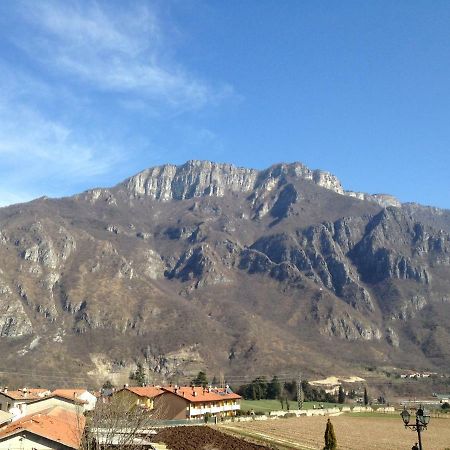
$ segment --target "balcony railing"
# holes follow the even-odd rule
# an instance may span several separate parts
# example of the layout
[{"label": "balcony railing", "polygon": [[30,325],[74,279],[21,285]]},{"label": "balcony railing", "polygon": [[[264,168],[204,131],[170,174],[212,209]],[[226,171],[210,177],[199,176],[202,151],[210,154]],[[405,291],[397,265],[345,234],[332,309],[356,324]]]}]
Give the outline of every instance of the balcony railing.
[{"label": "balcony railing", "polygon": [[190,416],[203,415],[207,413],[214,414],[221,413],[219,412],[224,412],[235,411],[240,409],[240,405],[224,405],[220,406],[216,406],[201,408],[203,407],[191,408],[190,409]]}]

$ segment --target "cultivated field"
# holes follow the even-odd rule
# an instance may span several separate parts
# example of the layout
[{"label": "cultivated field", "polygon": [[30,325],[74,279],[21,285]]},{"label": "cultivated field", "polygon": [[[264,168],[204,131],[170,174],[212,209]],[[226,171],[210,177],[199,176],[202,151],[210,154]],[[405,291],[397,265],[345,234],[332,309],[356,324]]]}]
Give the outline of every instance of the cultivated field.
[{"label": "cultivated field", "polygon": [[225,434],[206,426],[186,426],[182,427],[167,428],[158,432],[155,438],[155,442],[162,442],[166,444],[168,449],[173,450],[270,450],[270,448],[265,446],[254,444],[232,436]]},{"label": "cultivated field", "polygon": [[[367,416],[347,414],[331,417],[340,450],[403,450],[410,449],[417,439],[417,434],[404,428],[401,419],[397,414],[390,416],[379,416],[373,415]],[[267,444],[271,443],[282,449],[315,450],[322,450],[324,442],[323,438],[327,417],[320,416],[318,417],[307,417],[261,421],[256,421],[226,424],[220,427],[226,430],[244,436],[262,439]],[[450,449],[450,419],[432,419],[428,429],[423,434],[423,447],[428,450],[439,450]]]}]

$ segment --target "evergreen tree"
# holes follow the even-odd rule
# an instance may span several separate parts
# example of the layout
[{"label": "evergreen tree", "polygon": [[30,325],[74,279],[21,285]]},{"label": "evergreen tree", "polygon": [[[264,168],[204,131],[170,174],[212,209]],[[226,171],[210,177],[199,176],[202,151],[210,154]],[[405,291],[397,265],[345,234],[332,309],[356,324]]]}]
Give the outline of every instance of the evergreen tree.
[{"label": "evergreen tree", "polygon": [[254,383],[253,382],[250,386],[251,396],[252,400],[259,400],[260,398],[260,389],[258,385]]},{"label": "evergreen tree", "polygon": [[192,381],[192,385],[197,386],[206,387],[208,384],[208,380],[205,372],[201,371],[200,370],[196,377]]},{"label": "evergreen tree", "polygon": [[336,450],[337,448],[337,440],[335,435],[333,426],[330,420],[331,419],[328,419],[324,436],[325,444],[323,450]]},{"label": "evergreen tree", "polygon": [[367,394],[367,389],[365,386],[364,391],[364,404],[367,406],[369,402],[368,393]]},{"label": "evergreen tree", "polygon": [[345,403],[346,395],[344,390],[342,386],[339,386],[338,397],[338,403],[342,403],[341,404]]},{"label": "evergreen tree", "polygon": [[284,391],[287,392],[288,395],[291,400],[296,400],[297,398],[297,382],[294,380],[290,381],[292,382],[285,382],[284,385]]},{"label": "evergreen tree", "polygon": [[267,387],[267,398],[270,399],[278,399],[281,393],[281,385],[279,381],[277,376],[274,376],[272,380],[270,382]]},{"label": "evergreen tree", "polygon": [[258,400],[267,398],[268,383],[265,377],[257,377],[257,378],[253,380],[251,384],[252,388],[252,398]]},{"label": "evergreen tree", "polygon": [[146,377],[145,370],[142,364],[143,363],[138,362],[136,371],[131,373],[129,377],[130,379],[135,381],[138,385],[143,386],[146,382]]},{"label": "evergreen tree", "polygon": [[103,383],[102,388],[103,389],[113,389],[114,387],[114,386],[110,380],[107,380]]}]

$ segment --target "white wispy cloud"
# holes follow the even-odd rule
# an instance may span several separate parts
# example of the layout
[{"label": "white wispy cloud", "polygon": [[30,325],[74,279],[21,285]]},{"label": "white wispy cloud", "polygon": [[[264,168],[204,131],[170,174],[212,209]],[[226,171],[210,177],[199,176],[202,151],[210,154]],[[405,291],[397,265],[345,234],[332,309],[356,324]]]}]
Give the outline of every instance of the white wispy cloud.
[{"label": "white wispy cloud", "polygon": [[[175,117],[181,112],[198,109],[234,95],[233,89],[226,85],[215,85],[198,78],[174,60],[165,27],[149,3],[97,2],[39,0],[41,1],[18,0],[7,8],[10,18],[0,19],[0,24],[8,22],[15,24],[0,32],[2,43],[16,50],[16,60],[0,54],[0,155],[2,162],[0,169],[0,206],[27,200],[42,195],[59,196],[97,185],[100,176],[115,172],[118,168],[126,165],[128,159],[139,154],[134,145],[144,149],[147,155],[154,151],[154,159],[158,157],[158,150],[151,150],[151,140],[148,133],[134,133],[132,120],[123,125],[120,118],[135,114],[157,121],[162,111],[165,118]],[[190,133],[191,139],[214,139],[201,129],[200,134]],[[110,126],[108,114],[111,104],[116,109],[113,114],[115,122]],[[122,125],[124,130],[110,129]]]},{"label": "white wispy cloud", "polygon": [[24,40],[16,39],[16,43],[31,56],[53,70],[62,72],[98,90],[132,94],[152,100],[162,101],[171,106],[196,108],[215,102],[234,93],[230,85],[212,86],[192,75],[180,65],[166,57],[170,53],[163,28],[160,24],[157,17],[148,5],[141,3],[117,11],[118,6],[112,7],[112,3],[39,1],[22,3],[23,17],[30,25],[37,38]]},{"label": "white wispy cloud", "polygon": [[106,173],[112,169],[121,159],[120,152],[103,138],[84,133],[68,124],[54,118],[40,111],[38,106],[40,98],[51,96],[52,92],[49,86],[18,70],[14,70],[6,64],[0,62],[1,73],[0,80],[3,88],[0,92],[0,155],[2,163],[0,171],[0,205],[25,201],[44,194],[57,196],[81,181]]},{"label": "white wispy cloud", "polygon": [[84,142],[85,136],[82,137],[76,132],[63,123],[49,119],[25,103],[18,102],[16,97],[12,100],[0,97],[0,154],[4,162],[10,161],[21,167],[45,167],[45,174],[50,171],[76,177],[88,177],[106,172],[119,157],[113,146],[109,145],[106,157],[104,152],[105,143],[93,136],[89,137],[91,141]]}]

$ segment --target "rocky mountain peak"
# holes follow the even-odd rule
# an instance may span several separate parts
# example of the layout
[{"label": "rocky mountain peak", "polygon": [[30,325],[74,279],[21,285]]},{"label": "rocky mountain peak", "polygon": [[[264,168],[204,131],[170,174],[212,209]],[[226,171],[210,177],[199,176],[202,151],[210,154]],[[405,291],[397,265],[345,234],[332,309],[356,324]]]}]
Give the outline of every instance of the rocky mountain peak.
[{"label": "rocky mountain peak", "polygon": [[319,186],[339,194],[377,203],[384,207],[389,206],[399,207],[400,203],[395,197],[384,194],[378,194],[372,195],[363,193],[344,190],[341,182],[336,176],[328,172],[320,170],[312,170],[300,162],[275,164],[267,169],[259,171],[255,169],[242,168],[229,164],[206,161],[191,160],[182,165],[164,165],[147,169],[128,179],[121,185],[131,197],[148,197],[159,201],[180,200],[196,197],[214,196],[221,197],[227,192],[233,192],[248,193],[254,190],[263,191],[270,191],[276,186],[290,181],[301,180],[309,181]]}]

